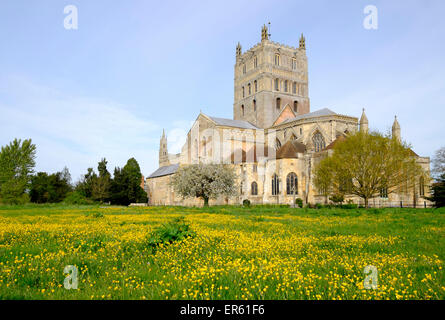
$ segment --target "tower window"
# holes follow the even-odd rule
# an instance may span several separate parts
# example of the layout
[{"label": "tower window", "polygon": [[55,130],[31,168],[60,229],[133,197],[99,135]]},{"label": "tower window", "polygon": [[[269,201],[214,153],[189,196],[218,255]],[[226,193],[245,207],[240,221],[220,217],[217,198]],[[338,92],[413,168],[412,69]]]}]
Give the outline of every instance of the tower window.
[{"label": "tower window", "polygon": [[245,90],[243,86],[242,88],[242,96],[244,99],[245,95]]},{"label": "tower window", "polygon": [[284,92],[288,92],[288,82],[286,79],[284,82]]},{"label": "tower window", "polygon": [[292,89],[292,93],[295,94],[296,94],[297,90],[297,83],[295,82],[293,82]]},{"label": "tower window", "polygon": [[279,91],[279,79],[275,79],[275,90],[278,91]]},{"label": "tower window", "polygon": [[246,66],[244,63],[243,68],[243,74],[246,74]]},{"label": "tower window", "polygon": [[297,62],[295,58],[292,58],[292,69],[295,70],[296,70]]},{"label": "tower window", "polygon": [[255,113],[256,111],[256,100],[253,100],[253,109]]},{"label": "tower window", "polygon": [[244,116],[244,104],[243,106],[242,104],[241,109],[242,116]]},{"label": "tower window", "polygon": [[258,88],[257,87],[257,82],[255,79],[254,84],[254,92],[256,93]]},{"label": "tower window", "polygon": [[294,110],[293,110],[296,114],[298,111],[298,101],[294,101],[293,106],[293,107]]},{"label": "tower window", "polygon": [[251,95],[251,85],[249,82],[248,87],[248,94]]},{"label": "tower window", "polygon": [[255,68],[257,68],[257,57],[255,56],[253,60],[254,69]]},{"label": "tower window", "polygon": [[280,56],[279,54],[275,54],[275,57],[274,62],[276,66],[279,66],[280,64]]},{"label": "tower window", "polygon": [[252,182],[251,187],[251,195],[256,195],[254,196],[258,195],[258,186],[256,182]]},{"label": "tower window", "polygon": [[281,100],[282,99],[278,98],[276,100],[276,109],[279,110],[281,109]]}]

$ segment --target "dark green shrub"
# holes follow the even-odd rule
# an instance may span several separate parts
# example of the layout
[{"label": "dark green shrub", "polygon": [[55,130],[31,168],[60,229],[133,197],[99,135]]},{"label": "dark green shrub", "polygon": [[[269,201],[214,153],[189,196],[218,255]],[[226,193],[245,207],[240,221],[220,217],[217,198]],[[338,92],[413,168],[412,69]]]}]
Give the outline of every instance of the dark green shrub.
[{"label": "dark green shrub", "polygon": [[302,208],[303,206],[303,200],[301,198],[297,198],[296,200],[295,198],[295,204],[299,206],[298,207]]},{"label": "dark green shrub", "polygon": [[250,200],[246,199],[244,200],[243,201],[243,206],[246,207],[250,207],[251,203]]},{"label": "dark green shrub", "polygon": [[184,217],[179,217],[170,222],[166,224],[162,225],[153,231],[148,237],[146,241],[146,245],[150,248],[152,248],[154,252],[160,244],[170,244],[176,241],[180,241],[190,237],[193,237],[197,234],[189,228],[191,227],[184,221]]},{"label": "dark green shrub", "polygon": [[336,194],[332,195],[329,199],[336,204],[342,204],[344,201],[344,196],[341,194]]},{"label": "dark green shrub", "polygon": [[64,200],[63,202],[66,204],[83,205],[93,204],[94,203],[92,200],[88,199],[79,192],[77,191],[73,191],[75,192],[70,192]]}]

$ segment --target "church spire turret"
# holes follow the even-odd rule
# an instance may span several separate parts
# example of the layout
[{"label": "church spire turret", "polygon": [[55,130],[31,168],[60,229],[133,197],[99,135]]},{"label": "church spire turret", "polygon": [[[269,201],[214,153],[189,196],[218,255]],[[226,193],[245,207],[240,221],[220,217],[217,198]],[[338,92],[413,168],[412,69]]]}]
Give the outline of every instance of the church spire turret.
[{"label": "church spire turret", "polygon": [[269,40],[269,38],[268,29],[266,25],[264,24],[262,28],[261,39],[262,41]]},{"label": "church spire turret", "polygon": [[392,128],[392,137],[397,139],[400,143],[401,141],[401,130],[400,125],[397,119],[397,116],[395,116],[394,122]]},{"label": "church spire turret", "polygon": [[239,42],[238,43],[236,47],[236,56],[237,58],[241,56],[242,52],[242,48]]},{"label": "church spire turret", "polygon": [[168,150],[167,142],[167,138],[165,134],[165,130],[163,128],[163,132],[162,135],[160,139],[159,158],[159,165],[160,167],[164,166],[169,165]]},{"label": "church spire turret", "polygon": [[304,35],[303,34],[302,32],[299,42],[299,48],[303,50],[306,50],[305,39]]},{"label": "church spire turret", "polygon": [[369,128],[368,125],[369,124],[368,121],[367,117],[365,113],[365,109],[363,107],[363,109],[359,124],[360,124],[360,131],[367,133]]}]

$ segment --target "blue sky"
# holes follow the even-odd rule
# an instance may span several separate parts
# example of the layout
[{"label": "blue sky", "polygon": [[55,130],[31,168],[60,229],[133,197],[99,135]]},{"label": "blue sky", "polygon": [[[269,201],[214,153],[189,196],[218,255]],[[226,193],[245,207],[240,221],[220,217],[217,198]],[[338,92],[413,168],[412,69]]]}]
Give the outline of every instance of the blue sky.
[{"label": "blue sky", "polygon": [[[419,155],[430,156],[444,144],[445,128],[445,21],[443,17],[445,2],[441,0],[397,1],[254,1],[120,1],[2,0],[0,7],[0,146],[16,138],[32,138],[37,145],[37,170],[55,172],[67,165],[75,181],[89,167],[96,167],[100,158],[107,157],[110,171],[116,166],[123,166],[128,158],[135,156],[146,176],[157,168],[159,139],[163,127],[168,132],[169,152],[179,152],[190,124],[201,111],[212,116],[232,118],[233,88],[233,69],[237,41],[246,50],[260,41],[261,25],[271,21],[271,40],[296,46],[301,32],[305,33],[309,66],[309,91],[312,111],[326,107],[336,112],[359,117],[365,106],[371,128],[386,132],[397,114],[402,130],[402,135]],[[378,30],[367,30],[363,27],[364,7],[370,3],[378,8]],[[71,4],[78,8],[78,30],[66,30],[63,25],[65,6]]]}]

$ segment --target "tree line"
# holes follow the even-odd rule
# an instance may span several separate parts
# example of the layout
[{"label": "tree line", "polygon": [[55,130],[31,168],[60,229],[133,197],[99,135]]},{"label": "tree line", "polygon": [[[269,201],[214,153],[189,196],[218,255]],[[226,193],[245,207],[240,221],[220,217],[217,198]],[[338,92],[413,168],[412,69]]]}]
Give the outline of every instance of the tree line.
[{"label": "tree line", "polygon": [[131,203],[147,203],[147,195],[141,185],[142,176],[138,162],[134,158],[130,158],[123,168],[115,167],[113,177],[107,169],[107,161],[104,157],[97,165],[97,173],[93,168],[89,168],[79,181],[73,184],[69,170],[65,167],[62,171],[54,173],[40,172],[35,172],[36,145],[29,139],[24,140],[16,139],[7,145],[2,147],[0,153],[0,203],[9,204],[22,204],[30,202],[37,203],[57,203],[62,202],[73,204],[109,203],[119,205],[127,205]]}]

